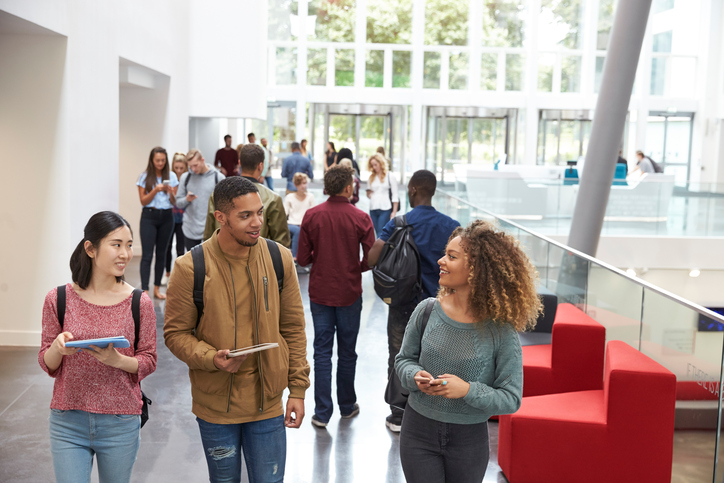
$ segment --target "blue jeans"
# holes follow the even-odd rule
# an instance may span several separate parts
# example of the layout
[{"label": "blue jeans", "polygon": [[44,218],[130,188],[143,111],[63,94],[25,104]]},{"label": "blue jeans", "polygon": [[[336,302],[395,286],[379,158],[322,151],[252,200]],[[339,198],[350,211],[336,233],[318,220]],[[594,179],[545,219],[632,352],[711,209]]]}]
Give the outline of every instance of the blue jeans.
[{"label": "blue jeans", "polygon": [[300,225],[289,224],[288,226],[291,238],[292,245],[291,246],[291,250],[294,258],[296,258],[298,250],[299,239],[300,229]]},{"label": "blue jeans", "polygon": [[340,412],[343,415],[351,413],[357,400],[354,385],[357,355],[355,349],[360,326],[360,318],[362,306],[362,297],[359,297],[352,305],[344,307],[331,307],[310,302],[315,335],[313,344],[314,352],[314,371],[315,413],[318,419],[324,422],[328,422],[333,412],[333,406],[331,394],[332,368],[332,356],[335,332],[337,337],[337,353],[338,357],[336,381],[337,385],[337,400]]},{"label": "blue jeans", "polygon": [[269,189],[274,190],[273,183],[273,178],[270,176],[266,176],[265,179],[267,183]]},{"label": "blue jeans", "polygon": [[262,483],[283,482],[285,470],[286,452],[286,436],[283,415],[269,419],[239,424],[215,424],[196,418],[199,428],[209,471],[210,481],[214,483],[228,482],[239,483],[241,479],[242,458],[240,450],[243,451],[248,477],[250,483]]},{"label": "blue jeans", "polygon": [[69,483],[90,482],[94,454],[97,458],[100,483],[124,483],[129,482],[140,444],[140,415],[126,415],[98,414],[75,410],[64,411],[51,409],[49,420],[51,450],[56,480],[59,483]]},{"label": "blue jeans", "polygon": [[372,220],[375,231],[377,237],[379,237],[383,230],[385,226],[390,220],[392,209],[388,210],[370,210],[370,216]]},{"label": "blue jeans", "polygon": [[426,417],[418,413],[408,404],[405,409],[400,436],[400,458],[405,477],[407,482],[446,483],[479,483],[483,481],[489,459],[489,439],[487,422],[472,424],[461,424],[443,423]]}]

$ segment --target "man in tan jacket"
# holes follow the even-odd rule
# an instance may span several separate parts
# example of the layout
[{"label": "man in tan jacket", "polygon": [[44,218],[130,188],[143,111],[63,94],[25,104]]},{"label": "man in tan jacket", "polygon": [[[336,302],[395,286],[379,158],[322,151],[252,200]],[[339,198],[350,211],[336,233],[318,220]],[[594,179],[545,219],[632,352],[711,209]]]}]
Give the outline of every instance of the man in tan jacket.
[{"label": "man in tan jacket", "polygon": [[[291,239],[287,221],[287,217],[282,197],[259,182],[264,168],[264,151],[262,147],[255,144],[245,144],[239,152],[240,164],[240,175],[255,183],[259,192],[264,208],[264,221],[261,228],[261,236],[275,241],[287,248],[291,248]],[[204,236],[204,240],[208,240],[220,226],[215,214],[214,196],[210,196],[209,201]]]},{"label": "man in tan jacket", "polygon": [[[205,264],[205,280],[203,292],[203,312],[197,327],[197,309],[193,299],[194,277],[192,254],[188,253],[177,260],[168,285],[164,331],[165,343],[173,354],[189,366],[193,402],[192,411],[197,417],[211,481],[240,478],[242,450],[250,480],[262,482],[283,481],[286,451],[285,428],[299,428],[304,416],[304,394],[309,385],[304,313],[296,272],[290,250],[280,248],[284,269],[283,288],[279,291],[272,259],[266,242],[258,243],[264,212],[257,185],[242,177],[231,177],[219,183],[214,190],[216,205],[215,216],[221,227],[202,245]],[[278,347],[237,357],[229,357],[230,351],[262,343],[278,343]],[[285,412],[282,405],[282,394],[285,388],[290,388]]]}]

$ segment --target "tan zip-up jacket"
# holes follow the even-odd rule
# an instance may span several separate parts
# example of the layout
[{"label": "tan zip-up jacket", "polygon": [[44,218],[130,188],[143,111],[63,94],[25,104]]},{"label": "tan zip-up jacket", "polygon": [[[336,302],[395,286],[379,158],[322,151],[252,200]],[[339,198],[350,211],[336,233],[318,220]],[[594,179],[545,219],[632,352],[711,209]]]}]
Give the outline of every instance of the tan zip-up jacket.
[{"label": "tan zip-up jacket", "polygon": [[[193,299],[193,264],[191,252],[177,259],[168,284],[164,330],[165,343],[173,354],[188,365],[194,405],[219,413],[227,413],[230,420],[239,419],[233,413],[233,407],[256,405],[260,415],[268,410],[271,402],[280,407],[282,391],[289,386],[291,398],[304,398],[305,391],[309,386],[309,365],[306,358],[306,341],[304,313],[298,281],[291,253],[288,249],[280,247],[284,268],[283,292],[279,294],[272,259],[265,241],[261,240],[250,249],[246,280],[233,280],[229,264],[218,244],[218,230],[209,240],[203,243],[206,271],[204,290],[204,311],[195,334],[197,312]],[[254,343],[278,342],[280,347],[249,355],[256,358],[259,368],[260,400],[246,401],[242,387],[250,384],[233,374],[218,370],[212,360],[218,350],[242,348],[235,346],[237,326],[253,323]],[[255,299],[247,302],[252,305],[253,321],[237,319],[234,285],[250,282]]]}]

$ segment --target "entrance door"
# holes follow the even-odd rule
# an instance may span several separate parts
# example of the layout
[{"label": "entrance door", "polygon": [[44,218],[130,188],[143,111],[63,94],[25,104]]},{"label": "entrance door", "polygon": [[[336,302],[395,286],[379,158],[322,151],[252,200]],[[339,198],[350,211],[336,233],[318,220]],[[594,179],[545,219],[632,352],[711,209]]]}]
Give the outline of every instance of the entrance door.
[{"label": "entrance door", "polygon": [[694,113],[650,112],[647,119],[646,138],[646,149],[645,153],[657,162],[662,165],[665,174],[673,174],[677,184],[684,185],[690,177],[691,142]]},{"label": "entrance door", "polygon": [[567,161],[576,160],[585,154],[590,137],[592,121],[590,111],[541,110],[539,114],[539,127],[537,165],[566,165]]},{"label": "entrance door", "polygon": [[[513,109],[498,109],[429,107],[426,125],[425,158],[425,168],[434,172],[441,181],[455,180],[455,172],[464,170],[455,167],[461,165],[487,165],[492,166],[497,162],[506,163],[512,143],[510,133],[515,131],[510,124],[515,122],[517,111]],[[465,175],[460,171],[459,176]]]}]

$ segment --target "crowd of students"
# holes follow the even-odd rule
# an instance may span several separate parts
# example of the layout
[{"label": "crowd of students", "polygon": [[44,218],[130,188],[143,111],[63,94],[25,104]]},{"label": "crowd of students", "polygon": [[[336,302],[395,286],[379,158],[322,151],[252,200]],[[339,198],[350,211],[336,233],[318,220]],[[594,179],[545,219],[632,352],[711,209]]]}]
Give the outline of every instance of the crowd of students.
[{"label": "crowd of students", "polygon": [[[148,293],[151,264],[155,248],[154,296],[166,299],[164,337],[168,349],[189,367],[193,406],[212,481],[240,481],[242,454],[251,481],[284,481],[287,428],[299,428],[305,416],[304,395],[310,385],[304,313],[296,270],[309,266],[309,296],[314,332],[314,408],[310,424],[323,431],[336,411],[332,388],[333,348],[337,339],[336,406],[340,418],[351,419],[361,412],[355,391],[356,347],[362,309],[362,274],[377,264],[396,228],[399,205],[398,184],[382,151],[368,159],[370,214],[353,206],[359,197],[359,174],[350,152],[326,153],[324,188],[327,199],[317,205],[307,186],[313,174],[303,141],[292,145],[293,154],[283,162],[282,174],[288,181],[284,199],[264,184],[269,173],[270,152],[251,141],[232,150],[230,136],[216,157],[220,168],[208,165],[198,150],[175,156],[171,168],[164,148],[155,147],[137,184],[143,209],[140,228],[143,253],[141,264],[140,330],[134,331],[133,287],[124,282],[124,271],[133,254],[130,224],[118,214],[102,211],[91,218],[71,259],[72,283],[65,286],[67,301],[64,317],[58,309],[59,289],[50,290],[45,300],[40,366],[56,379],[50,417],[51,446],[57,481],[88,481],[95,453],[102,481],[129,481],[138,448],[142,402],[139,382],[156,369],[155,316]],[[512,237],[479,220],[464,228],[432,206],[437,180],[431,171],[414,172],[406,188],[411,209],[404,217],[420,258],[421,291],[404,304],[388,307],[388,370],[410,395],[406,405],[391,405],[385,423],[392,432],[400,432],[400,455],[405,476],[409,482],[481,482],[488,464],[487,419],[518,410],[523,393],[521,349],[516,332],[532,326],[540,310],[535,269]],[[89,346],[78,353],[65,345],[72,340],[124,335],[130,348]],[[172,233],[176,233],[177,258],[172,271],[168,259]],[[278,344],[267,350],[233,352],[261,344]],[[159,292],[164,272],[169,276],[166,295]],[[281,399],[284,389],[290,390],[285,408]],[[228,162],[230,150],[238,161],[235,167]],[[103,434],[93,433],[95,426],[105,424]]]}]

